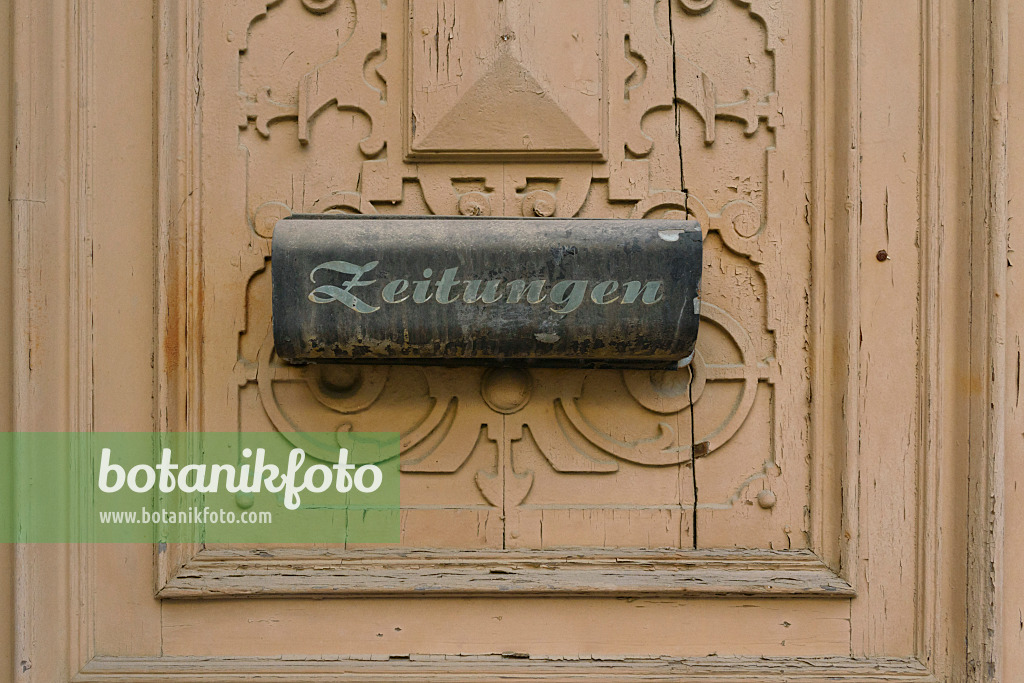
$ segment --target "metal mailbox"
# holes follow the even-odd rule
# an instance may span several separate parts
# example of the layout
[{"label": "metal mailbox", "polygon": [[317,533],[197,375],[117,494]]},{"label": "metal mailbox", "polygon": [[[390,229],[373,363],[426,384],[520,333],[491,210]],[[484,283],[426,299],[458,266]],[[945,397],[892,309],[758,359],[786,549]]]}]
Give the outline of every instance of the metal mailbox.
[{"label": "metal mailbox", "polygon": [[521,365],[559,367],[671,368],[685,365],[692,357],[698,329],[700,280],[702,269],[702,233],[697,221],[670,220],[560,219],[295,215],[277,223],[272,242],[273,328],[277,355],[291,362],[330,362]]}]

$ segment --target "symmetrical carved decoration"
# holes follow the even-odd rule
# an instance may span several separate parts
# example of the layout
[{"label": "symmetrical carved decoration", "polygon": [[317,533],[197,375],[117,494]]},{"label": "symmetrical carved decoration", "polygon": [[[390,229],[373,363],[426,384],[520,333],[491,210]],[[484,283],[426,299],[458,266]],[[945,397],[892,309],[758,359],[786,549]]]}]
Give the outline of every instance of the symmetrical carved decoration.
[{"label": "symmetrical carved decoration", "polygon": [[[689,542],[690,468],[697,459],[709,544],[796,548],[805,545],[802,484],[777,485],[783,446],[799,461],[807,438],[785,436],[786,426],[804,422],[805,375],[781,370],[805,365],[805,301],[792,293],[807,283],[783,274],[768,187],[777,181],[773,158],[783,117],[773,69],[780,34],[774,10],[763,0],[617,0],[535,3],[524,0],[275,0],[235,0],[229,41],[237,53],[239,149],[246,167],[245,214],[248,274],[235,375],[238,386],[238,425],[282,431],[401,430],[405,543],[465,547],[555,547],[563,545],[681,546]],[[662,217],[688,212],[707,230],[701,335],[692,370],[694,407],[689,400],[690,371],[662,372],[289,367],[275,357],[269,330],[269,241],[277,218],[292,212],[419,213],[479,215]],[[706,45],[726,25],[736,56],[725,59]],[[579,536],[576,515],[590,515],[595,534]],[[274,31],[286,25],[305,39],[281,41]],[[693,458],[689,420],[698,444],[706,443]],[[786,475],[799,477],[807,471],[796,465]]]}]

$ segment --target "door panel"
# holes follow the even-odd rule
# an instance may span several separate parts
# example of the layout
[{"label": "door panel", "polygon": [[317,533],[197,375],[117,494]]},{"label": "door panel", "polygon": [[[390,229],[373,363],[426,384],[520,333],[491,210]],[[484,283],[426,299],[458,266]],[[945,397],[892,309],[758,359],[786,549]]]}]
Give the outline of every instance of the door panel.
[{"label": "door panel", "polygon": [[[289,367],[274,356],[270,331],[270,239],[275,219],[290,212],[657,217],[690,209],[707,230],[701,337],[694,366],[695,436],[707,452],[697,459],[699,547],[793,549],[808,547],[807,374],[780,368],[807,368],[809,240],[801,215],[809,140],[806,127],[784,125],[786,116],[798,121],[810,97],[803,70],[781,94],[775,78],[784,12],[764,6],[724,1],[715,7],[642,0],[626,3],[438,0],[301,2],[202,4],[203,32],[200,225],[202,286],[218,294],[202,300],[203,380],[198,392],[207,429],[310,431],[399,429],[403,435],[403,548],[549,549],[563,547],[687,548],[694,542],[687,372],[483,370],[474,369]],[[807,63],[808,26],[795,27],[782,59]]]}]

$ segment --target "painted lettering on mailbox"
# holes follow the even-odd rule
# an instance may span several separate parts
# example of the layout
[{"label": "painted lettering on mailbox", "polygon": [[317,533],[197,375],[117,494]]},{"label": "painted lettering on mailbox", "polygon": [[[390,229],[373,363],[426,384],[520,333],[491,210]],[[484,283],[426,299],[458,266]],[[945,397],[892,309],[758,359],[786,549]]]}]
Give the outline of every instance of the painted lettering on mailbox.
[{"label": "painted lettering on mailbox", "polygon": [[[547,303],[553,313],[570,314],[588,301],[598,305],[622,304],[629,305],[639,302],[648,306],[663,301],[662,281],[628,281],[606,280],[593,283],[589,280],[563,280],[550,283],[544,279],[486,280],[477,279],[459,280],[458,267],[444,269],[435,281],[433,268],[425,268],[420,279],[394,279],[381,287],[377,299],[386,304],[414,303],[419,304],[431,302],[442,305],[461,303],[490,305],[500,303],[538,305]],[[308,299],[315,304],[341,303],[357,313],[368,314],[380,310],[380,306],[368,303],[365,299],[376,300],[371,295],[377,280],[364,279],[380,262],[374,261],[359,265],[344,261],[328,261],[313,268],[308,277],[316,285],[320,271],[331,272],[350,277],[339,284],[321,284],[309,293]]]}]

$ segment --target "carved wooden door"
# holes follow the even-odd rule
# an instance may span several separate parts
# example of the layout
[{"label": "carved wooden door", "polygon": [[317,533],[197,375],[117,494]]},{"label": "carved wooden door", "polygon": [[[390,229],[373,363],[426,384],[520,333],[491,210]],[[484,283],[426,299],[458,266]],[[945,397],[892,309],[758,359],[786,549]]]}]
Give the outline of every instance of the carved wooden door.
[{"label": "carved wooden door", "polygon": [[[963,384],[952,364],[964,327],[938,310],[967,305],[972,253],[939,249],[972,232],[968,210],[932,199],[976,181],[953,152],[970,148],[965,99],[945,84],[968,81],[970,10],[860,0],[157,0],[155,21],[147,4],[85,1],[65,39],[82,78],[83,197],[119,197],[125,217],[88,214],[99,266],[85,279],[88,302],[115,301],[96,315],[83,357],[93,358],[73,396],[98,396],[88,429],[149,428],[183,431],[303,432],[396,431],[401,434],[401,537],[397,544],[116,547],[51,564],[127,577],[117,590],[82,570],[95,587],[78,681],[405,680],[792,680],[903,681],[958,680],[964,626],[959,568],[967,565],[966,525],[940,499],[966,497],[960,447],[969,422],[940,422],[932,405],[959,406],[943,387]],[[705,230],[700,333],[691,371],[643,371],[287,364],[275,355],[271,322],[272,234],[279,219],[292,213],[630,218],[681,217],[689,212]],[[151,81],[156,100],[118,109],[118,71]],[[129,356],[149,385],[115,400],[118,372]],[[123,240],[154,261],[133,281],[138,262],[113,259]],[[127,299],[153,290],[141,314]],[[125,225],[156,225],[141,238]],[[118,357],[123,339],[144,339]]]}]

